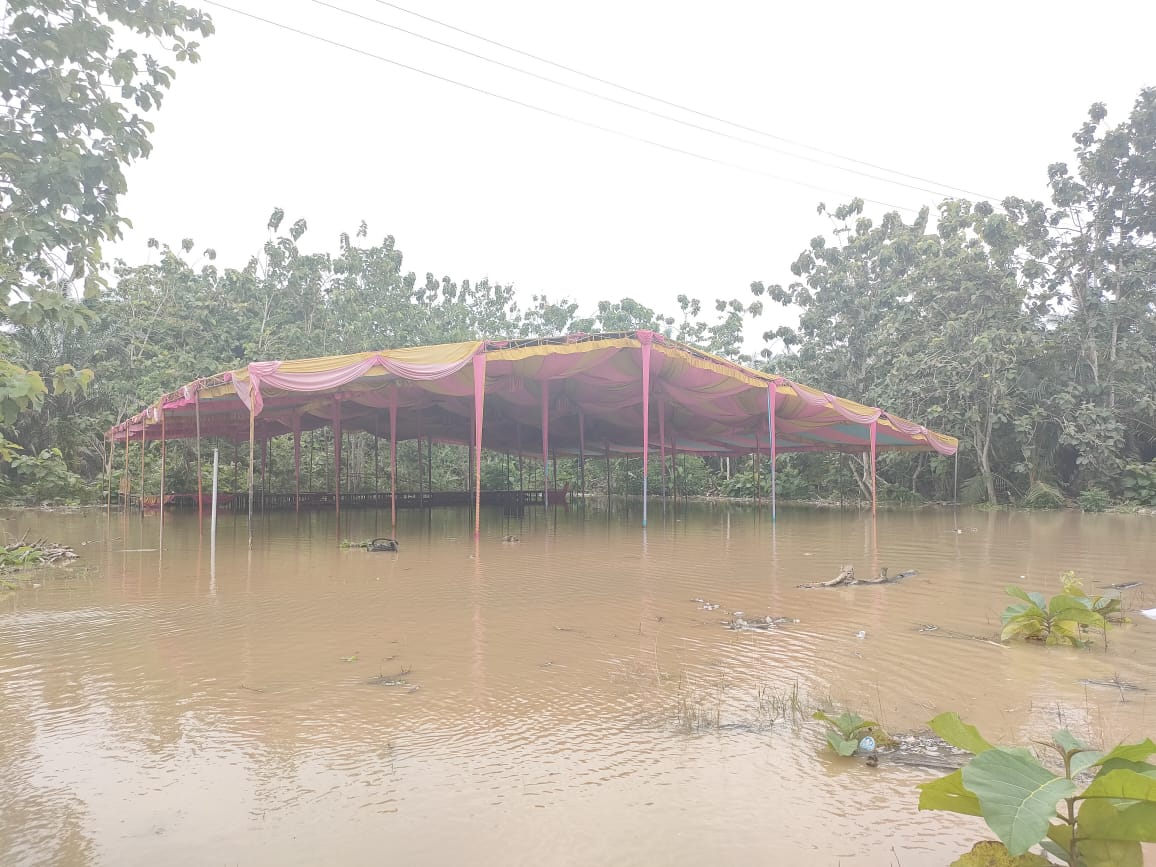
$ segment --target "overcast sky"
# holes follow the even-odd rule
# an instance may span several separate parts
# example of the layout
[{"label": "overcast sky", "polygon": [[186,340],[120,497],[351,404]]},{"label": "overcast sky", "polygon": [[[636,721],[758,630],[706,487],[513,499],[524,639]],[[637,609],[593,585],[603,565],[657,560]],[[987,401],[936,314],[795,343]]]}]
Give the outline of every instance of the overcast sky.
[{"label": "overcast sky", "polygon": [[[643,99],[416,18],[378,0],[324,1],[534,72],[758,143],[757,148],[548,84],[307,0],[224,0],[229,6],[468,85],[719,162],[712,162],[560,119],[201,3],[217,23],[198,66],[183,65],[156,121],[153,156],[131,169],[124,210],[136,227],[114,253],[141,262],[150,236],[176,246],[185,236],[218,251],[220,265],[239,266],[264,243],[268,216],[275,206],[310,223],[303,247],[335,251],[339,234],[367,220],[371,241],[393,233],[411,271],[513,283],[522,295],[570,296],[589,310],[598,299],[631,297],[664,311],[676,311],[676,295],[749,299],[750,281],[789,282],[789,265],[812,237],[830,228],[815,204],[837,204],[857,195],[914,211],[962,189],[989,196],[1046,197],[1046,166],[1071,157],[1071,136],[1094,101],[1107,102],[1112,123],[1124,118],[1141,87],[1156,85],[1156,3],[1071,4],[1022,2],[911,3],[581,2],[398,0],[398,5],[597,77],[766,133],[934,181],[881,182],[834,166],[881,176],[882,172]],[[781,322],[785,314],[770,310],[752,335]]]}]

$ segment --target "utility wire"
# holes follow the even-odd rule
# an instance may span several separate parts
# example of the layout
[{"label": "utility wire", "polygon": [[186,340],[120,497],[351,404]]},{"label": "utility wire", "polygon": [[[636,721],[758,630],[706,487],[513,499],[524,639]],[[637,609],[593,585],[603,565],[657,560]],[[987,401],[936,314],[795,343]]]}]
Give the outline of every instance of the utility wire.
[{"label": "utility wire", "polygon": [[[538,80],[667,121],[788,157],[889,184],[937,196],[946,196],[942,191],[901,181],[833,163],[828,160],[795,153],[763,142],[733,134],[629,102],[569,83],[471,51],[467,49],[343,7],[321,0],[311,0],[315,4],[366,22],[390,29],[427,42]],[[944,189],[953,190],[957,188],[931,181],[926,181]]]},{"label": "utility wire", "polygon": [[999,202],[1002,198],[981,193],[897,170],[792,139],[705,112],[634,89],[481,35],[404,7],[389,0],[373,0],[377,3],[497,47],[584,78],[694,115],[793,146],[898,176],[962,193],[976,198]]},{"label": "utility wire", "polygon": [[777,181],[850,199],[855,198],[891,209],[915,213],[917,209],[883,201],[849,194],[785,177],[625,132],[556,111],[466,83],[347,44],[227,5],[216,0],[202,0],[203,3],[280,29],[407,70],[415,73],[514,105],[535,111],[562,120],[713,164],[764,177]]}]

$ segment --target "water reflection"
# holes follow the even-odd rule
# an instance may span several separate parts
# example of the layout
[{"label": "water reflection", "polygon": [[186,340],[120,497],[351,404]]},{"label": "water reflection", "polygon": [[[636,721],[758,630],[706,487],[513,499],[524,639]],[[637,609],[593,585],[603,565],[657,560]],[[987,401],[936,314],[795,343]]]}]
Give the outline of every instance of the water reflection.
[{"label": "water reflection", "polygon": [[[774,525],[760,509],[656,504],[643,534],[636,504],[483,515],[483,537],[475,540],[468,511],[400,512],[398,554],[339,548],[333,516],[317,513],[256,515],[251,551],[244,516],[220,515],[215,559],[193,513],[167,515],[162,546],[156,516],[10,514],[8,529],[85,545],[77,577],[18,592],[0,612],[0,778],[8,808],[0,812],[0,864],[20,864],[379,863],[385,858],[418,863],[530,861],[696,864],[706,859],[811,864],[944,864],[982,833],[970,820],[915,812],[912,786],[928,774],[898,767],[870,769],[823,755],[815,727],[773,720],[770,705],[793,692],[879,715],[893,730],[911,729],[942,710],[959,710],[994,738],[1024,741],[1062,722],[1082,734],[1115,740],[1150,733],[1151,693],[1098,689],[1079,682],[1114,677],[1156,688],[1155,623],[1141,622],[1115,632],[1109,652],[998,646],[957,637],[993,635],[1010,580],[1051,591],[1066,568],[1104,584],[1136,579],[1150,554],[1151,520],[1133,516],[951,512],[889,513],[781,510]],[[920,575],[899,585],[804,592],[795,585],[832,577],[845,562],[864,574],[916,568]],[[342,536],[355,540],[382,535],[390,514],[349,511],[342,516]],[[735,612],[799,618],[769,633],[734,632],[721,625]]]}]

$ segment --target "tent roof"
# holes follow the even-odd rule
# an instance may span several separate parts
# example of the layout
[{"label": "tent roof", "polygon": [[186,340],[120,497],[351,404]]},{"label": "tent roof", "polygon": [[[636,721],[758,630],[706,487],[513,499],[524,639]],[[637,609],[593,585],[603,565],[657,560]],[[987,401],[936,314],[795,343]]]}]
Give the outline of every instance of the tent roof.
[{"label": "tent roof", "polygon": [[721,455],[769,451],[768,392],[773,391],[777,453],[830,450],[860,452],[868,448],[871,422],[875,422],[878,450],[930,450],[946,456],[955,453],[958,440],[877,409],[818,391],[780,376],[751,369],[646,330],[507,341],[476,341],[285,361],[259,362],[190,383],[109,430],[109,439],[147,441],[195,437],[199,415],[200,435],[248,440],[251,409],[256,439],[332,426],[339,413],[341,428],[389,437],[391,407],[396,407],[398,440],[428,437],[441,442],[472,443],[476,367],[484,369],[483,446],[488,449],[534,451],[543,428],[543,398],[548,406],[549,446],[560,454],[577,454],[583,441],[587,453],[639,454],[642,450],[643,358],[649,356],[650,442],[656,445],[661,437],[682,452]]}]

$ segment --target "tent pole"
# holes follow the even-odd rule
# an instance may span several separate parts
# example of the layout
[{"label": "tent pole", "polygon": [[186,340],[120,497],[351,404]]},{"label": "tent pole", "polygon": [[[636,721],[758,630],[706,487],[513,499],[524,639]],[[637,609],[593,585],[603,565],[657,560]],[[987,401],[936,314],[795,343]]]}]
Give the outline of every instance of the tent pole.
[{"label": "tent pole", "polygon": [[777,449],[777,436],[776,413],[775,409],[777,400],[777,384],[773,381],[768,384],[767,400],[768,424],[770,440],[771,460],[771,501],[772,523],[776,523],[777,517],[776,467]]},{"label": "tent pole", "polygon": [[755,435],[755,448],[754,459],[755,479],[756,483],[755,490],[755,499],[756,507],[758,507],[761,501],[761,459],[759,437],[757,429]]},{"label": "tent pole", "polygon": [[422,460],[422,432],[420,428],[417,431],[417,505],[418,509],[424,509],[425,505],[425,461]]},{"label": "tent pole", "polygon": [[203,478],[203,469],[201,447],[201,431],[199,401],[199,389],[194,395],[194,403],[196,434],[196,455],[198,475],[197,480],[199,534],[203,537]]},{"label": "tent pole", "polygon": [[585,464],[585,456],[584,415],[583,410],[579,407],[579,472],[580,484],[583,506],[585,506],[586,487]]},{"label": "tent pole", "polygon": [[524,506],[524,471],[523,458],[522,429],[521,422],[516,422],[516,439],[518,459],[519,485],[519,506]]},{"label": "tent pole", "polygon": [[877,496],[876,456],[877,446],[877,421],[872,421],[870,425],[870,443],[871,477],[872,515],[876,516]]},{"label": "tent pole", "polygon": [[397,404],[396,389],[394,389],[391,398],[390,409],[390,452],[391,474],[390,480],[391,490],[391,524],[395,529],[397,522],[396,489],[397,467],[397,439],[396,435],[397,423]]},{"label": "tent pole", "polygon": [[953,504],[958,505],[958,474],[959,454],[958,447],[954,456],[954,476],[953,499]]},{"label": "tent pole", "polygon": [[665,403],[664,396],[660,394],[658,398],[660,460],[662,475],[662,495],[665,501],[667,494],[667,475],[666,452],[665,421]]},{"label": "tent pole", "polygon": [[300,509],[300,492],[301,446],[301,416],[299,412],[294,414],[294,427],[293,431],[294,445],[295,496],[295,510],[299,515]]},{"label": "tent pole", "polygon": [[430,507],[432,511],[434,504],[432,496],[433,456],[433,443],[432,434],[427,436],[427,462],[426,466],[427,472],[427,490],[430,496]]},{"label": "tent pole", "polygon": [[110,438],[109,455],[106,464],[107,481],[106,510],[106,515],[110,513],[111,509],[112,489],[112,480],[113,466],[115,454],[115,434]]},{"label": "tent pole", "polygon": [[127,426],[125,430],[124,449],[124,485],[121,486],[124,488],[124,510],[127,512],[129,497],[131,490],[131,475],[129,459],[129,435]]},{"label": "tent pole", "polygon": [[476,457],[474,461],[475,476],[474,480],[475,538],[480,536],[481,459],[482,453],[486,358],[485,353],[478,353],[473,359],[475,416],[475,439]]},{"label": "tent pole", "polygon": [[268,450],[269,440],[266,436],[262,441],[261,468],[261,511],[265,513],[267,506],[267,481],[268,459]]},{"label": "tent pole", "polygon": [[161,535],[163,539],[164,517],[164,504],[166,473],[166,448],[167,444],[166,429],[166,418],[163,405],[163,397],[160,411],[161,417],[161,449],[160,482],[159,515]]},{"label": "tent pole", "polygon": [[[374,439],[374,495],[380,493],[380,473],[379,450],[379,437],[376,428],[373,433]],[[376,507],[376,497],[375,495],[375,509]]]},{"label": "tent pole", "polygon": [[249,458],[248,481],[248,547],[252,548],[253,529],[252,525],[253,519],[255,440],[255,405],[251,404],[249,418]]},{"label": "tent pole", "polygon": [[607,509],[610,510],[610,499],[612,494],[611,473],[611,466],[609,444],[607,440],[605,447],[606,482],[607,492]]},{"label": "tent pole", "polygon": [[651,334],[640,331],[638,335],[643,342],[641,349],[642,377],[642,449],[642,527],[647,528],[648,491],[649,422],[650,384]]},{"label": "tent pole", "polygon": [[334,443],[334,473],[335,495],[335,514],[338,526],[338,533],[340,534],[341,479],[341,462],[343,433],[341,423],[341,408],[340,399],[335,396],[333,406],[333,415],[332,419]]},{"label": "tent pole", "polygon": [[549,380],[543,380],[541,386],[541,409],[542,431],[543,479],[544,508],[548,508],[549,476]]},{"label": "tent pole", "polygon": [[140,460],[140,493],[138,496],[138,504],[139,510],[143,515],[144,507],[143,497],[145,492],[145,472],[146,438],[147,430],[144,420],[142,421]]}]

